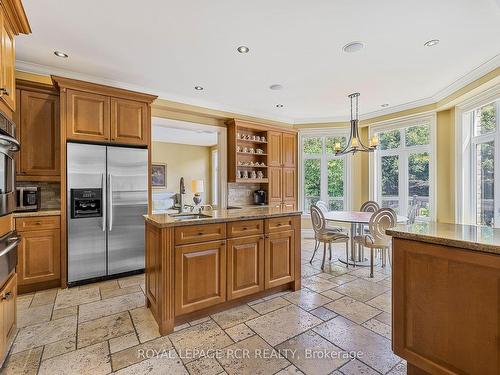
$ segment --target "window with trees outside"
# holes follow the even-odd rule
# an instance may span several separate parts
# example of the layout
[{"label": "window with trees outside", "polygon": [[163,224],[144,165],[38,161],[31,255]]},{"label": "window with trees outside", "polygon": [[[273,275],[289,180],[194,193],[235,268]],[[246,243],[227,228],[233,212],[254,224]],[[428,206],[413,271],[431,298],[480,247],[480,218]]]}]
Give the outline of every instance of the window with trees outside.
[{"label": "window with trees outside", "polygon": [[302,185],[303,201],[302,201],[304,213],[309,213],[310,205],[315,203],[320,200],[326,201],[331,211],[348,209],[348,196],[349,186],[348,169],[349,157],[343,156],[335,156],[334,146],[336,142],[340,142],[344,146],[346,142],[346,136],[342,134],[323,135],[301,134],[301,141],[302,163]]},{"label": "window with trees outside", "polygon": [[416,210],[416,220],[421,221],[430,220],[433,214],[432,209],[433,180],[431,171],[433,162],[432,141],[433,133],[432,128],[433,118],[428,117],[421,119],[388,125],[384,127],[373,127],[370,132],[377,135],[379,139],[379,147],[375,152],[372,161],[374,179],[372,183],[374,198],[384,207],[392,208],[400,215],[409,216],[412,210]]}]

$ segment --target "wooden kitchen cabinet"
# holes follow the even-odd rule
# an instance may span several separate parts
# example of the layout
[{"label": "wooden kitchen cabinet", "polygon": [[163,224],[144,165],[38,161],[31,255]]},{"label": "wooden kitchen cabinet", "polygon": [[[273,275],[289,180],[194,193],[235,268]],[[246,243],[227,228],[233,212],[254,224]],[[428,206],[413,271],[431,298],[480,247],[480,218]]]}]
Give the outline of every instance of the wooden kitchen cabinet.
[{"label": "wooden kitchen cabinet", "polygon": [[148,145],[148,107],[146,103],[139,102],[131,100],[116,98],[111,98],[111,139],[116,142],[129,144]]},{"label": "wooden kitchen cabinet", "polygon": [[282,133],[278,132],[270,131],[268,134],[268,151],[269,155],[268,160],[268,165],[271,167],[282,167]]},{"label": "wooden kitchen cabinet", "polygon": [[270,167],[268,171],[269,175],[269,184],[268,197],[269,205],[272,206],[280,207],[282,202],[282,167]]},{"label": "wooden kitchen cabinet", "polygon": [[282,163],[283,167],[292,168],[296,168],[297,150],[297,134],[283,133],[282,136]]},{"label": "wooden kitchen cabinet", "polygon": [[12,28],[9,21],[2,11],[1,22],[1,52],[0,75],[0,98],[13,112],[16,108],[16,97],[15,74],[15,58],[14,35]]},{"label": "wooden kitchen cabinet", "polygon": [[18,263],[17,270],[19,287],[23,292],[44,289],[50,287],[54,287],[59,285],[61,276],[60,267],[61,248],[60,245],[60,220],[59,216],[48,216],[44,217],[38,217],[16,218],[16,229],[21,239],[18,249]]},{"label": "wooden kitchen cabinet", "polygon": [[288,204],[295,203],[297,199],[297,185],[296,183],[297,179],[296,175],[297,171],[296,168],[292,168],[284,167],[282,170],[282,195],[283,205]]},{"label": "wooden kitchen cabinet", "polygon": [[221,303],[226,300],[226,241],[213,241],[175,247],[175,315],[184,314]]},{"label": "wooden kitchen cabinet", "polygon": [[[41,181],[56,180],[60,180],[60,152],[59,97],[55,91],[47,89],[46,91],[34,87],[31,90],[26,88],[19,90],[20,98],[20,104],[16,110],[16,114],[19,118],[18,127],[19,138],[22,146],[19,155],[19,163],[17,174],[20,180]],[[21,83],[17,86],[27,87]]]},{"label": "wooden kitchen cabinet", "polygon": [[17,276],[14,272],[10,278],[2,288],[0,292],[0,307],[1,323],[0,333],[1,346],[5,348],[8,347],[9,343],[13,339],[16,332],[16,325],[17,321],[16,316],[17,282]]},{"label": "wooden kitchen cabinet", "polygon": [[270,288],[289,283],[294,280],[294,269],[295,251],[294,230],[288,230],[266,234],[265,253],[265,289]]},{"label": "wooden kitchen cabinet", "polygon": [[227,299],[230,300],[238,298],[264,290],[264,235],[257,235],[227,240]]}]

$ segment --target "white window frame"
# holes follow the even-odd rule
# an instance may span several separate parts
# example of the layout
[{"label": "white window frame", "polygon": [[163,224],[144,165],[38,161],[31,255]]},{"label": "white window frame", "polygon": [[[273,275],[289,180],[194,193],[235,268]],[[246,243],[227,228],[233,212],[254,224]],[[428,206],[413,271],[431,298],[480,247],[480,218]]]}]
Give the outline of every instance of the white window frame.
[{"label": "white window frame", "polygon": [[[495,176],[500,176],[500,83],[477,95],[458,104],[455,108],[455,143],[456,147],[455,152],[456,161],[455,166],[455,220],[457,223],[464,224],[476,225],[476,186],[476,181],[473,181],[473,171],[476,159],[475,149],[477,144],[487,142],[493,140],[495,143]],[[489,134],[475,136],[472,121],[472,111],[494,101],[497,101],[497,131]],[[500,203],[498,198],[495,202],[495,222],[500,223]],[[495,196],[500,198],[500,184],[495,184]]]},{"label": "white window frame", "polygon": [[309,138],[332,137],[345,137],[347,141],[349,138],[349,129],[345,128],[338,128],[336,129],[308,129],[299,131],[299,168],[298,172],[299,184],[299,208],[303,211],[303,215],[309,216],[310,213],[304,211],[304,201],[305,197],[304,190],[304,161],[307,159],[321,159],[320,174],[321,181],[320,184],[320,199],[329,202],[328,191],[328,170],[325,162],[333,159],[340,158],[344,158],[344,196],[343,198],[344,210],[350,210],[352,206],[352,175],[351,171],[352,161],[352,154],[337,157],[326,154],[326,147],[324,141],[322,153],[317,156],[305,155],[303,150],[304,146],[304,139]]},{"label": "white window frame", "polygon": [[429,221],[436,221],[436,206],[436,112],[427,112],[416,115],[407,116],[392,120],[374,123],[369,125],[369,137],[381,132],[388,131],[399,130],[410,127],[427,124],[430,124],[430,143],[426,145],[406,146],[405,132],[401,131],[400,148],[394,149],[382,150],[378,149],[369,155],[369,178],[370,182],[369,193],[370,199],[381,203],[382,197],[381,186],[378,182],[379,176],[381,156],[398,155],[399,187],[399,214],[403,216],[407,216],[409,199],[408,193],[409,187],[409,181],[401,176],[408,176],[408,165],[407,161],[410,154],[428,152],[430,156],[429,161],[429,204],[430,214]]}]

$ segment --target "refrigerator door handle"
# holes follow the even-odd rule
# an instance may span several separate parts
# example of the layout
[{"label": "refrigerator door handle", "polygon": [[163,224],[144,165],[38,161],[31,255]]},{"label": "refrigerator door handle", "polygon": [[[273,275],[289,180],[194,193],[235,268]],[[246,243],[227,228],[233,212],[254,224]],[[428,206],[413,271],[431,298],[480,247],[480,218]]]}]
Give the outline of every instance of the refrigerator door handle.
[{"label": "refrigerator door handle", "polygon": [[[102,206],[103,210],[102,219],[102,231],[105,232],[106,230],[106,223],[107,209],[106,204],[103,204]],[[101,175],[101,191],[104,196],[106,193],[104,186],[105,180],[105,175],[103,172]],[[106,202],[105,195],[102,200],[104,201],[102,202]]]},{"label": "refrigerator door handle", "polygon": [[113,226],[113,199],[112,180],[112,176],[113,175],[109,174],[108,181],[108,186],[109,192],[108,196],[109,206],[109,231],[111,231]]}]

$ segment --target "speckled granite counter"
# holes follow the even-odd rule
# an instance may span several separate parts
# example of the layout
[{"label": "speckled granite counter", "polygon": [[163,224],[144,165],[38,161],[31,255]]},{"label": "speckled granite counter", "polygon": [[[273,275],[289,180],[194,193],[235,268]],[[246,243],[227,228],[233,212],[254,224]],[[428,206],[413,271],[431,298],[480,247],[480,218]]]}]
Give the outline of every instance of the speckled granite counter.
[{"label": "speckled granite counter", "polygon": [[38,211],[16,212],[11,215],[15,218],[20,217],[30,217],[51,216],[56,216],[61,214],[61,210],[40,210]]},{"label": "speckled granite counter", "polygon": [[[174,216],[166,214],[160,214],[144,215],[146,221],[160,228],[169,227],[192,225],[228,222],[255,219],[262,219],[275,217],[292,216],[301,215],[301,211],[288,210],[270,207],[258,207],[254,208],[227,209],[208,211],[202,213],[210,217],[187,220],[180,220]],[[188,216],[190,213],[186,213]]]},{"label": "speckled granite counter", "polygon": [[464,225],[440,223],[419,223],[410,225],[400,225],[386,231],[387,234],[393,237],[436,244],[460,248],[469,250],[500,254],[500,229],[469,225]]}]

